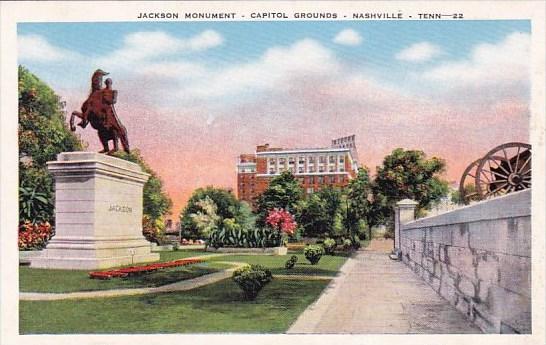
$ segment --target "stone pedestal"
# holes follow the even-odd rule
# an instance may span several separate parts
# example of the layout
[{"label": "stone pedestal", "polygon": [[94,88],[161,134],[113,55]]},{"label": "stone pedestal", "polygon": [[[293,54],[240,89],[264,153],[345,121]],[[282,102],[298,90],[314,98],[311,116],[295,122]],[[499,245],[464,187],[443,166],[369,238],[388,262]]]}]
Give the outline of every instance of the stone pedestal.
[{"label": "stone pedestal", "polygon": [[102,154],[87,152],[70,152],[58,154],[57,161],[48,162],[48,169],[55,178],[55,197],[56,233],[40,256],[31,259],[31,267],[42,268],[75,269],[99,269],[159,260],[159,254],[150,252],[150,243],[142,236],[143,187],[149,176],[143,172],[138,164]]},{"label": "stone pedestal", "polygon": [[415,220],[415,210],[418,204],[415,200],[405,199],[396,203],[395,210],[395,220],[394,222],[395,226],[395,230],[394,253],[399,259],[401,255],[401,233],[400,235],[401,226],[404,224]]}]

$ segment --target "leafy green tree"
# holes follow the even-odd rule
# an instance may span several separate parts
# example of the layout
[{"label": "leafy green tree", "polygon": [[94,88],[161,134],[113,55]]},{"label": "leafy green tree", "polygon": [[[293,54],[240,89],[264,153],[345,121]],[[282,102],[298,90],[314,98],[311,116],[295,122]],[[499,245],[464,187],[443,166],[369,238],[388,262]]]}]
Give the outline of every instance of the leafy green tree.
[{"label": "leafy green tree", "polygon": [[423,151],[417,150],[405,150],[401,148],[397,148],[389,155],[384,158],[382,166],[377,168],[377,174],[373,186],[373,204],[370,211],[373,224],[390,223],[395,203],[403,199],[409,198],[418,202],[418,212],[429,208],[435,202],[448,194],[448,182],[444,180],[440,176],[445,170],[445,160],[435,157],[428,159]]},{"label": "leafy green tree", "polygon": [[285,209],[291,213],[294,214],[298,201],[302,198],[303,192],[298,182],[292,173],[288,171],[284,171],[280,175],[275,177],[271,180],[267,189],[258,197],[257,204],[258,221],[262,224],[269,210],[276,208]]},{"label": "leafy green tree", "polygon": [[116,157],[135,163],[139,164],[143,171],[151,175],[146,183],[145,183],[143,191],[143,214],[148,216],[154,224],[158,220],[163,220],[163,217],[169,213],[172,206],[172,201],[163,188],[163,182],[157,174],[145,161],[138,149],[132,149],[130,153],[119,151],[114,154]]},{"label": "leafy green tree", "polygon": [[304,231],[304,235],[313,237],[320,236],[330,236],[339,231],[336,228],[336,218],[340,212],[341,200],[341,194],[340,190],[328,186],[311,195],[306,199],[299,202],[296,208],[297,221],[299,225]]},{"label": "leafy green tree", "polygon": [[[192,220],[198,230],[199,237],[204,238],[208,238],[210,234],[218,229],[219,224],[222,220],[218,213],[218,208],[216,204],[209,196],[205,196],[204,198],[197,201],[195,206],[198,208],[197,212],[189,214],[189,216]],[[231,218],[227,218],[223,221],[235,227],[234,220]]]},{"label": "leafy green tree", "polygon": [[55,160],[58,153],[82,150],[84,145],[78,136],[71,132],[66,123],[64,112],[64,104],[51,88],[37,77],[22,66],[18,67],[18,86],[19,124],[18,128],[19,160],[20,221],[28,220],[33,221],[47,221],[54,223],[53,192],[53,180],[46,167],[46,161]]},{"label": "leafy green tree", "polygon": [[216,212],[219,217],[219,223],[222,223],[224,219],[233,218],[240,224],[247,224],[250,211],[248,205],[239,202],[232,193],[224,189],[210,186],[204,188],[199,188],[194,191],[180,215],[181,225],[185,232],[184,236],[196,236],[201,232],[195,221],[191,215],[197,213],[201,208],[198,203],[204,199],[209,198],[216,206]]},{"label": "leafy green tree", "polygon": [[[350,181],[347,187],[345,212],[345,226],[348,231],[351,238],[354,238],[362,227],[362,223],[369,224],[370,210],[370,203],[369,199],[372,191],[371,186],[371,182],[368,169],[363,167],[358,170],[356,177]],[[368,232],[368,238],[371,238],[371,234]]]}]

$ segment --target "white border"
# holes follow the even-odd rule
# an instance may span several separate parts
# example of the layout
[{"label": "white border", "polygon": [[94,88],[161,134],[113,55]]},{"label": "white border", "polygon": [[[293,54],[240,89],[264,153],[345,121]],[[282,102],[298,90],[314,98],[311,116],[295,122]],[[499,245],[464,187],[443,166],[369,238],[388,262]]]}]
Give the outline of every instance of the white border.
[{"label": "white border", "polygon": [[[292,343],[302,345],[322,343],[369,344],[476,344],[545,344],[545,279],[544,259],[545,255],[545,153],[544,149],[545,131],[545,37],[545,1],[451,1],[419,2],[415,1],[369,2],[350,1],[280,2],[237,1],[231,2],[82,2],[29,2],[0,2],[0,59],[1,63],[0,126],[1,143],[0,156],[0,224],[1,248],[0,252],[1,334],[0,343],[8,345],[17,344],[160,344],[166,343],[189,344],[209,344],[213,342],[226,342],[240,345],[261,343],[265,344]],[[530,19],[532,23],[532,64],[531,141],[534,153],[533,168],[533,243],[532,247],[533,265],[532,277],[533,281],[533,335],[289,335],[114,335],[18,336],[18,253],[16,244],[17,208],[17,83],[16,26],[17,22],[141,21],[136,19],[138,13],[155,11],[184,12],[222,11],[242,13],[283,11],[288,12],[310,12],[333,11],[349,13],[358,11],[420,13],[432,12],[453,13],[464,13],[466,19]],[[353,20],[349,17],[336,20]],[[245,20],[253,20],[246,16]]]}]

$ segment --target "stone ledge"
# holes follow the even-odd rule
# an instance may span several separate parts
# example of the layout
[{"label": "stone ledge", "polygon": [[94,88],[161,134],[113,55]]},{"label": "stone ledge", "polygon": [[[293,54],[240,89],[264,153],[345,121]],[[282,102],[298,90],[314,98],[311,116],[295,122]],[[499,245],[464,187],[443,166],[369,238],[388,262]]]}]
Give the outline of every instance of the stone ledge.
[{"label": "stone ledge", "polygon": [[419,219],[402,225],[402,231],[419,228],[475,222],[487,220],[495,220],[507,218],[523,217],[531,215],[531,189],[528,189],[492,199],[486,200],[438,215]]}]

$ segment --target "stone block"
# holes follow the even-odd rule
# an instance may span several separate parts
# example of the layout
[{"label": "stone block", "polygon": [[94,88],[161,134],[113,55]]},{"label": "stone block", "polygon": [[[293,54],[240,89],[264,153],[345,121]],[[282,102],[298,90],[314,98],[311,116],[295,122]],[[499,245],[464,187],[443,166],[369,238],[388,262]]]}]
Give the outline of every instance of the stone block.
[{"label": "stone block", "polygon": [[501,253],[506,253],[508,234],[508,219],[496,219],[492,220],[474,222],[469,224],[470,244],[472,248],[485,250],[490,252]]},{"label": "stone block", "polygon": [[499,263],[500,271],[499,283],[498,285],[504,288],[528,297],[531,298],[531,258],[508,255],[499,255],[500,259]]},{"label": "stone block", "polygon": [[503,322],[514,325],[519,324],[519,329],[531,329],[531,321],[528,317],[531,312],[531,300],[529,297],[521,295],[497,286],[491,286],[488,298],[487,303],[492,314],[499,318]]},{"label": "stone block", "polygon": [[475,278],[474,254],[471,249],[451,246],[452,247],[448,247],[448,254],[450,266],[454,267],[462,274],[470,278]]},{"label": "stone block", "polygon": [[483,252],[476,253],[475,258],[477,279],[490,283],[497,284],[500,278],[499,273],[500,268],[499,263],[499,255],[481,251]]},{"label": "stone block", "polygon": [[464,295],[470,298],[475,298],[476,296],[476,288],[475,283],[471,280],[464,276],[460,276],[460,278],[457,285],[458,290]]},{"label": "stone block", "polygon": [[469,245],[469,224],[467,223],[460,223],[462,224],[457,224],[449,227],[452,237],[452,243],[450,243],[454,246],[461,247],[468,247]]},{"label": "stone block", "polygon": [[431,258],[431,259],[434,258],[434,244],[432,241],[428,241],[424,243],[424,256]]},{"label": "stone block", "polygon": [[508,229],[506,241],[506,249],[504,253],[527,257],[531,257],[531,216],[523,217],[513,218],[508,220]]}]

